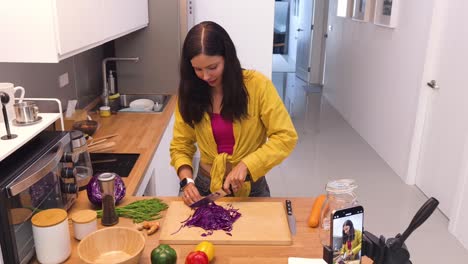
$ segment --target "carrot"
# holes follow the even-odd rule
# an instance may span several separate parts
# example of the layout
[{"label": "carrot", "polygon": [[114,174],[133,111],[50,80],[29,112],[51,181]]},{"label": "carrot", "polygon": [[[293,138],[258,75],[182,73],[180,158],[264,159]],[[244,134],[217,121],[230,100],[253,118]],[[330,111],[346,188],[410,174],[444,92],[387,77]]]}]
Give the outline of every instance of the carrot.
[{"label": "carrot", "polygon": [[308,219],[308,226],[313,228],[318,227],[320,218],[321,210],[321,209],[326,198],[326,195],[324,194],[317,196],[312,207],[312,209],[310,215]]}]

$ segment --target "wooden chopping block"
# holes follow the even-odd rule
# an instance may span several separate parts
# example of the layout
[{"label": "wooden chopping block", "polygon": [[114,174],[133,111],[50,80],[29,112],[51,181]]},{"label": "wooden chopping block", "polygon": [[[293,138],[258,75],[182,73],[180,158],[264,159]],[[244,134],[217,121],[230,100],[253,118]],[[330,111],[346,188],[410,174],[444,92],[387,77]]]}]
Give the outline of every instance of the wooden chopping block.
[{"label": "wooden chopping block", "polygon": [[[284,205],[280,202],[231,202],[233,208],[238,209],[242,215],[234,224],[231,232],[232,236],[227,235],[225,231],[220,230],[216,231],[210,236],[200,236],[207,232],[201,228],[195,227],[183,227],[179,232],[172,234],[178,230],[182,224],[181,222],[187,219],[194,212],[181,201],[172,201],[161,225],[160,243],[175,244],[197,244],[202,241],[209,241],[215,244],[263,245],[292,245],[292,240]],[[226,202],[215,202],[227,209]]]}]

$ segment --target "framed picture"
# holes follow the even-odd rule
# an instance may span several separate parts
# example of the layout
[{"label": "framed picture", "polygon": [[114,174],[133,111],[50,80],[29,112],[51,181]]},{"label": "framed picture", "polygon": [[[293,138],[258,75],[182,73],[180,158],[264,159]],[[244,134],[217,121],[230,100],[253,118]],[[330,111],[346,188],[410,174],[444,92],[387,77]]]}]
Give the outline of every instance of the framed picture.
[{"label": "framed picture", "polygon": [[376,0],[374,24],[387,27],[394,28],[396,27],[397,22],[398,4],[399,0]]},{"label": "framed picture", "polygon": [[354,0],[354,3],[352,16],[353,20],[361,21],[366,22],[370,21],[373,15],[372,13],[373,1],[371,0]]},{"label": "framed picture", "polygon": [[337,6],[336,15],[339,17],[352,17],[353,4],[353,0],[338,0],[337,2]]}]

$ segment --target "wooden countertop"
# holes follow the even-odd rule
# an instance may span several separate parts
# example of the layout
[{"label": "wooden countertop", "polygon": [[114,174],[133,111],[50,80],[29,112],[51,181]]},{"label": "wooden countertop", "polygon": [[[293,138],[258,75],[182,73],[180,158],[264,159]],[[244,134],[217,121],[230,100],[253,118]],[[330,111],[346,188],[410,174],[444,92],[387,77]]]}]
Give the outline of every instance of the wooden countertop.
[{"label": "wooden countertop", "polygon": [[[296,219],[297,233],[293,238],[293,244],[290,246],[273,246],[231,245],[215,245],[215,259],[211,262],[216,264],[221,263],[239,264],[250,263],[267,263],[271,264],[280,263],[288,263],[288,257],[318,258],[322,258],[322,247],[318,233],[318,229],[310,228],[306,224],[314,199],[312,196],[307,198],[289,198],[292,202]],[[140,263],[151,263],[150,258],[151,251],[159,245],[159,237],[160,231],[150,236],[143,232],[146,238],[146,245],[140,259]],[[177,263],[184,263],[186,256],[195,249],[195,245],[170,245],[176,250],[178,258]],[[69,215],[78,210],[91,208],[91,204],[87,200],[85,192],[80,192],[80,196],[78,201],[69,212]],[[73,239],[73,229],[70,224],[70,231],[72,246],[72,254],[65,263],[81,263],[76,250],[79,241]],[[275,201],[284,202],[285,198],[223,198],[223,201],[230,201],[234,200],[238,201],[247,200],[250,202]],[[117,226],[122,226],[135,227],[132,220],[121,217]],[[122,205],[127,204],[140,199],[146,199],[151,197],[129,197],[124,198]],[[179,197],[157,197],[168,203],[181,200]],[[162,213],[163,218],[159,220],[162,226],[164,225],[165,215],[166,211]],[[362,263],[372,263],[369,259],[365,258]],[[100,219],[98,223],[99,228],[105,228],[100,225]]]},{"label": "wooden countertop", "polygon": [[138,159],[128,177],[122,177],[126,187],[127,195],[134,195],[136,192],[158,145],[174,111],[176,103],[177,96],[173,95],[162,113],[124,113],[120,112],[109,117],[101,118],[98,114],[91,115],[93,119],[100,123],[100,127],[92,137],[98,138],[113,134],[120,135],[109,140],[113,141],[117,144],[113,149],[105,152],[112,153],[136,153],[140,154]]},{"label": "wooden countertop", "polygon": [[[129,113],[119,113],[107,118],[101,118],[97,115],[92,118],[100,122],[101,126],[93,137],[97,138],[112,134],[120,134],[112,139],[116,143],[116,147],[110,152],[119,153],[140,153],[139,157],[129,176],[123,178],[127,188],[127,195],[118,206],[124,205],[140,199],[146,199],[151,197],[136,197],[132,196],[137,190],[167,125],[174,110],[176,102],[176,96],[172,96],[170,101],[163,112],[159,114]],[[297,224],[297,235],[293,236],[293,245],[287,246],[215,245],[216,257],[211,263],[228,263],[232,264],[241,263],[288,263],[288,257],[322,258],[322,248],[317,229],[309,228],[306,223],[313,203],[313,197],[307,198],[288,198],[292,201]],[[148,236],[143,232],[147,240],[144,251],[141,256],[140,263],[150,263],[150,252],[159,245],[159,230],[156,234]],[[69,216],[79,209],[95,209],[88,200],[85,191],[81,191],[77,201],[69,211]],[[176,250],[178,258],[177,263],[184,263],[187,255],[194,249],[195,245],[170,245]],[[73,228],[70,220],[70,237],[72,245],[72,253],[65,263],[81,263],[76,250],[79,241],[73,238]],[[248,199],[248,201],[283,201],[287,198],[224,198],[224,201]],[[136,227],[131,219],[120,218],[118,226]],[[157,197],[169,204],[171,201],[182,200],[178,197]],[[162,213],[163,218],[159,220],[163,227],[164,219],[165,212]],[[367,257],[362,263],[372,263]],[[101,225],[98,219],[98,228],[106,228]]]}]

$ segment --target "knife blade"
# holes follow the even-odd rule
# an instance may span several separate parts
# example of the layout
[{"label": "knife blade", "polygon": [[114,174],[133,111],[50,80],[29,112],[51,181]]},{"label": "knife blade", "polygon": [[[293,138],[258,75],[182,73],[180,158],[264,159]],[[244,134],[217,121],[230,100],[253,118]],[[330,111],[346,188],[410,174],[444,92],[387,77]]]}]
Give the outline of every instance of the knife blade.
[{"label": "knife blade", "polygon": [[[206,196],[200,200],[196,202],[195,202],[188,207],[192,208],[196,208],[210,203],[218,199],[226,196],[228,194],[222,189],[219,190]],[[246,181],[252,181],[250,174],[247,174],[245,180]],[[231,193],[234,193],[231,186],[230,185],[230,189]],[[224,185],[224,180],[223,183]]]},{"label": "knife blade", "polygon": [[291,234],[294,235],[296,234],[296,220],[294,215],[293,214],[292,209],[292,205],[290,200],[285,200],[287,212],[288,223],[290,230]]},{"label": "knife blade", "polygon": [[208,195],[196,202],[195,202],[188,207],[192,208],[196,208],[210,203],[211,202],[212,202],[227,195],[227,193],[222,189]]}]

